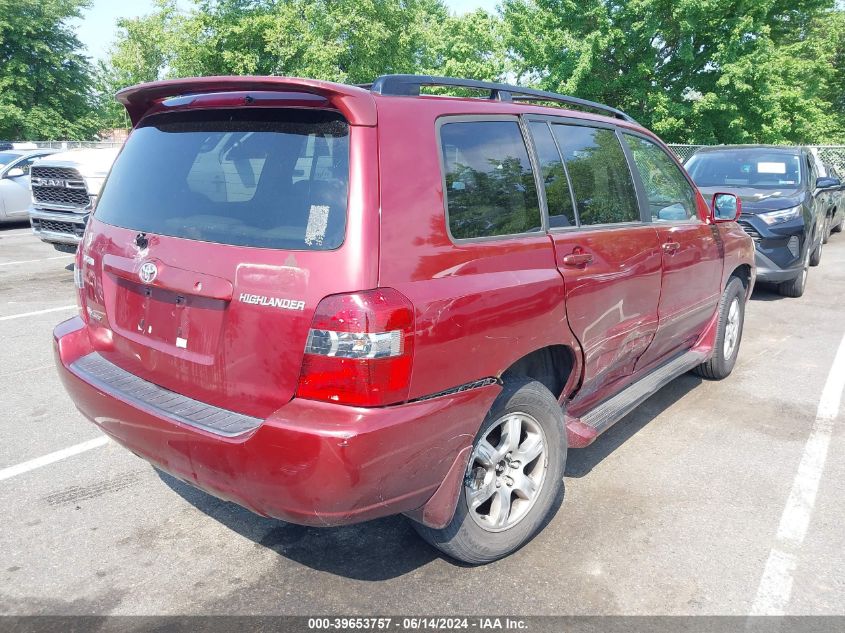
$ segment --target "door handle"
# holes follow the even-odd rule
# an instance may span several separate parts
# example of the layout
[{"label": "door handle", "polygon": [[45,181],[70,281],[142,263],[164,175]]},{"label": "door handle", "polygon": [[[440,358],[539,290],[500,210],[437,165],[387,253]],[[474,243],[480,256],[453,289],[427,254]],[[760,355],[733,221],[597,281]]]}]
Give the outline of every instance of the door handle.
[{"label": "door handle", "polygon": [[563,265],[577,267],[578,266],[585,266],[593,261],[593,256],[588,253],[573,253],[563,257]]},{"label": "door handle", "polygon": [[668,253],[674,253],[681,248],[681,244],[677,242],[669,240],[663,244],[663,249]]}]

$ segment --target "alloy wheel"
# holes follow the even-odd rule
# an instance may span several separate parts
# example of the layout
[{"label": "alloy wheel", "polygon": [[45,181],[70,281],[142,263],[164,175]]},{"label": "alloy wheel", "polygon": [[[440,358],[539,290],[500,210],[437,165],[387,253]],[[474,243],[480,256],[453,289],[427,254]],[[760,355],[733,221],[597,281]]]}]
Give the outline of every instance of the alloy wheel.
[{"label": "alloy wheel", "polygon": [[735,296],[731,303],[728,313],[727,321],[725,329],[723,349],[723,356],[725,360],[729,360],[732,356],[734,352],[739,339],[740,331],[740,312],[739,299]]},{"label": "alloy wheel", "polygon": [[487,531],[498,532],[511,528],[526,516],[536,501],[542,488],[548,466],[546,437],[541,425],[530,415],[520,412],[508,414],[498,419],[478,441],[469,461],[465,483],[465,492],[469,513],[477,524]]}]

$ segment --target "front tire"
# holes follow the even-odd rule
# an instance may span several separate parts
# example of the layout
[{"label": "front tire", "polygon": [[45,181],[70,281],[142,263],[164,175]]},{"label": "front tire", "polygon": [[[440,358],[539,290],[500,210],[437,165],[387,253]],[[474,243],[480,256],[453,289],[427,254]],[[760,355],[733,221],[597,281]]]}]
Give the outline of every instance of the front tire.
[{"label": "front tire", "polygon": [[779,284],[778,289],[779,293],[783,296],[793,298],[799,298],[804,294],[806,287],[808,276],[810,261],[809,246],[802,263],[802,269],[799,275],[791,280]]},{"label": "front tire", "polygon": [[530,540],[544,524],[562,492],[567,446],[562,409],[552,393],[541,383],[528,379],[513,379],[505,382],[504,389],[492,406],[475,439],[454,516],[448,525],[441,529],[436,529],[414,522],[413,526],[423,539],[453,558],[474,565],[485,564],[511,554]]},{"label": "front tire", "polygon": [[694,372],[703,377],[714,380],[720,380],[726,378],[732,371],[738,355],[744,323],[745,295],[745,286],[739,278],[732,277],[726,287],[720,300],[716,340],[711,358],[707,361],[695,368]]},{"label": "front tire", "polygon": [[[814,267],[820,264],[822,254],[823,246],[826,240],[820,239],[816,247],[812,252],[809,263]],[[822,227],[823,235],[826,230],[826,220],[824,226]]]}]

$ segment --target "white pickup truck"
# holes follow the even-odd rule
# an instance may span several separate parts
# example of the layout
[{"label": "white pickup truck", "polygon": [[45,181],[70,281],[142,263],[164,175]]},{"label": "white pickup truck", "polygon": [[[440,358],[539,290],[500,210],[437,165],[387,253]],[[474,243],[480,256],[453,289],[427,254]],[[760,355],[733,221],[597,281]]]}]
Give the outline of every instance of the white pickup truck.
[{"label": "white pickup truck", "polygon": [[97,149],[77,149],[53,154],[32,164],[30,178],[32,193],[32,207],[29,212],[32,229],[42,240],[53,245],[58,251],[74,253],[82,237],[87,219],[94,206],[105,179],[120,148],[101,148]]}]

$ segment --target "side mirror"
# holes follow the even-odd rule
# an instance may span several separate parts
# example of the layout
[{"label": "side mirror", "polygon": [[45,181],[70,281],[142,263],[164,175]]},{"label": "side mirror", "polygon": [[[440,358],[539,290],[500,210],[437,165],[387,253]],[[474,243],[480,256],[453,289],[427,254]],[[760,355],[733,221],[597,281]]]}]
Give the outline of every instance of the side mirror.
[{"label": "side mirror", "polygon": [[24,169],[16,167],[9,170],[5,175],[6,178],[16,178],[25,175]]},{"label": "side mirror", "polygon": [[821,189],[836,188],[841,186],[841,182],[838,178],[828,177],[821,177],[816,180],[816,188]]},{"label": "side mirror", "polygon": [[713,197],[711,208],[710,218],[712,222],[725,222],[734,221],[738,219],[741,213],[741,201],[739,197],[733,194],[727,193],[716,193]]}]

